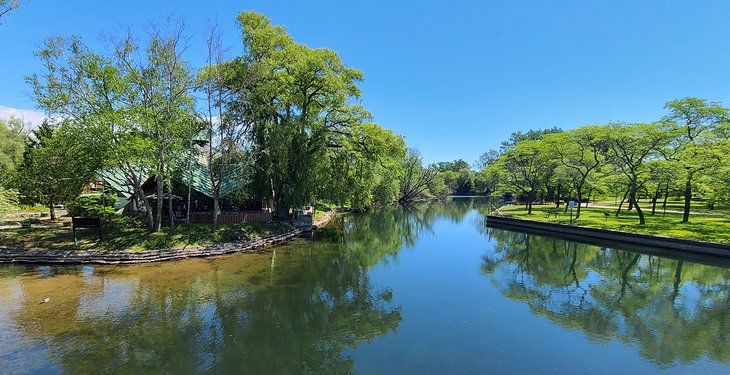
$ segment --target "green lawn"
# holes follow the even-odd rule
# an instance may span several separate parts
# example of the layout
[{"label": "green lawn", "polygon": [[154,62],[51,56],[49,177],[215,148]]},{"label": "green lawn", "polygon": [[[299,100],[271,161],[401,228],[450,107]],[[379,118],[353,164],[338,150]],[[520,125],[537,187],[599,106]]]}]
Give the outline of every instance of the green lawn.
[{"label": "green lawn", "polygon": [[[659,210],[654,216],[645,211],[646,225],[638,225],[638,215],[633,211],[628,212],[623,210],[619,217],[615,217],[615,210],[592,208],[582,208],[580,219],[574,221],[574,225],[656,235],[721,243],[730,243],[730,217],[713,215],[700,214],[692,215],[688,223],[681,223],[682,215],[667,213],[664,218]],[[548,219],[547,212],[555,210],[555,205],[533,205],[533,215],[529,215],[523,206],[507,206],[499,209],[504,215],[531,220],[556,223],[568,224],[570,219],[570,211],[563,213],[564,205],[558,210],[560,215],[556,218],[552,214]],[[610,213],[608,219],[603,213]],[[577,210],[573,209],[574,216]]]},{"label": "green lawn", "polygon": [[[730,208],[718,205],[711,211],[707,206],[707,202],[702,200],[693,200],[691,203],[691,212],[700,214],[703,213],[726,215],[730,214]],[[684,207],[684,201],[674,198],[667,201],[666,210],[683,211]],[[604,199],[600,199],[595,202],[591,202],[591,205],[618,207],[618,204],[614,198],[606,198]],[[640,201],[639,205],[644,211],[651,212],[652,204],[650,200],[645,199]],[[656,213],[658,214],[662,213],[663,201],[659,200],[656,206]],[[625,202],[621,208],[625,208],[629,205]]]},{"label": "green lawn", "polygon": [[105,234],[105,244],[99,247],[96,229],[79,229],[79,246],[74,246],[71,227],[33,226],[29,229],[0,230],[0,243],[7,246],[17,246],[30,249],[36,248],[100,250],[133,250],[179,248],[187,246],[207,245],[219,243],[241,241],[285,232],[291,229],[290,225],[276,222],[254,222],[238,224],[221,224],[217,232],[212,233],[208,224],[191,224],[187,226],[183,224],[173,227],[164,227],[160,232],[150,233],[142,228],[129,228]]}]

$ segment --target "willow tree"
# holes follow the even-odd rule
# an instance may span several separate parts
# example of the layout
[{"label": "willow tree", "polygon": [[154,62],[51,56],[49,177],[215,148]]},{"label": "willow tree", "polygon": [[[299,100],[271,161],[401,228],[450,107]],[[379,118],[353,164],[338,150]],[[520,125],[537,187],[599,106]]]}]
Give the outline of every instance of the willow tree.
[{"label": "willow tree", "polygon": [[236,108],[253,121],[253,149],[257,156],[256,166],[255,190],[275,204],[277,218],[286,220],[292,207],[310,203],[318,197],[323,186],[321,179],[333,178],[323,167],[328,149],[341,148],[354,132],[368,122],[371,116],[358,102],[360,91],[357,85],[363,76],[361,71],[345,66],[335,51],[322,48],[311,48],[295,42],[282,26],[273,26],[268,18],[256,12],[242,12],[238,17],[245,53],[230,63],[232,86],[255,77],[237,99],[240,104]]},{"label": "willow tree", "polygon": [[398,201],[401,203],[409,203],[421,200],[430,196],[433,184],[438,176],[438,168],[434,165],[425,166],[423,162],[422,157],[419,151],[415,149],[409,149],[403,163],[403,175],[400,185],[400,195]]}]

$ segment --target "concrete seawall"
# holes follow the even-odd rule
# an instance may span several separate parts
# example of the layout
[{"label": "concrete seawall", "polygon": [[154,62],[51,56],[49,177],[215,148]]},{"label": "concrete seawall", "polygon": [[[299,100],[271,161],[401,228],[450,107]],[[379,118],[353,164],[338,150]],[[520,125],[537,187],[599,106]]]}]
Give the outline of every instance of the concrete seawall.
[{"label": "concrete seawall", "polygon": [[541,222],[507,217],[488,215],[486,219],[486,225],[493,228],[511,230],[541,235],[556,237],[574,241],[608,247],[612,247],[638,251],[708,263],[730,266],[730,246],[722,244],[624,232],[610,230]]}]

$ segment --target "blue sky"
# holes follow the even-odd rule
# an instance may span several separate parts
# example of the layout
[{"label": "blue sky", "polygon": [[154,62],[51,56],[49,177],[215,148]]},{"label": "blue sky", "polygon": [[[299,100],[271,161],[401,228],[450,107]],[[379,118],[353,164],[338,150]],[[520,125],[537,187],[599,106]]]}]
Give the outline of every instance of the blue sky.
[{"label": "blue sky", "polygon": [[252,9],[267,14],[275,24],[285,25],[296,40],[312,47],[327,47],[339,52],[346,64],[364,71],[363,102],[379,124],[406,136],[409,145],[419,148],[429,162],[462,158],[472,163],[483,151],[495,147],[513,131],[557,126],[567,129],[586,124],[619,120],[636,122],[651,121],[664,115],[663,103],[678,97],[695,96],[730,104],[730,1],[356,1],[136,1],[80,1],[22,0],[22,7],[4,17],[0,30],[0,106],[26,110],[35,108],[23,77],[41,69],[33,54],[46,36],[77,34],[94,48],[102,48],[100,37],[124,26],[143,34],[146,25],[173,14],[184,18],[195,46],[187,57],[198,67],[204,56],[203,32],[216,20],[233,55],[242,51],[234,16],[240,11]]}]

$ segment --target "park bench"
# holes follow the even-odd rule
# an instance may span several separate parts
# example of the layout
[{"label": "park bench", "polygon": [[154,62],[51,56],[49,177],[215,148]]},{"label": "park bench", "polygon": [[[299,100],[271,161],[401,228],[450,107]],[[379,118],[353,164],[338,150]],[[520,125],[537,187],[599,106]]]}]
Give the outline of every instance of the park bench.
[{"label": "park bench", "polygon": [[547,211],[547,216],[545,217],[549,218],[551,216],[555,216],[555,218],[558,218],[561,213],[562,210],[560,209],[551,209]]},{"label": "park bench", "polygon": [[72,217],[72,230],[74,242],[74,245],[77,246],[77,228],[98,228],[99,240],[100,244],[104,244],[103,243],[102,223],[100,218],[88,217]]}]

